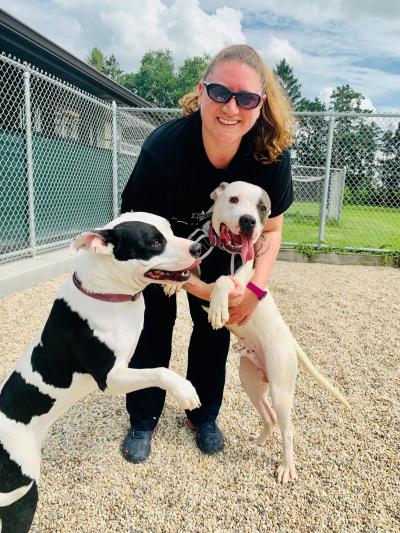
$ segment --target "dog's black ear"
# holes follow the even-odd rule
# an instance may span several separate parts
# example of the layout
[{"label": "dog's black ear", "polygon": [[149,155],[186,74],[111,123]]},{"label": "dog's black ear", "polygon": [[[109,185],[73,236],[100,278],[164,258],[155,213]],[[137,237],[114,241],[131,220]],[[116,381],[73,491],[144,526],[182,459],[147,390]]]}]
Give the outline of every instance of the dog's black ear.
[{"label": "dog's black ear", "polygon": [[77,236],[71,244],[70,247],[70,253],[73,255],[77,253],[80,248],[83,248],[93,253],[111,255],[112,251],[109,244],[115,244],[112,241],[112,236],[113,230],[104,230],[100,229],[100,230],[87,231]]},{"label": "dog's black ear", "polygon": [[210,198],[215,201],[225,189],[229,184],[226,182],[221,182],[219,186],[210,194]]}]

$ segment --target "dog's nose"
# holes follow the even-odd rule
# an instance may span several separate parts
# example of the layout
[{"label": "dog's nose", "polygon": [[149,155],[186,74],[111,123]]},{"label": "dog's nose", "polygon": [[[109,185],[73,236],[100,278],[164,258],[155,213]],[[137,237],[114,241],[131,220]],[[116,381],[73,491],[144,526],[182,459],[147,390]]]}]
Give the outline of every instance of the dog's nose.
[{"label": "dog's nose", "polygon": [[193,257],[198,258],[200,257],[202,249],[202,247],[200,243],[194,243],[190,246],[189,251],[190,253]]},{"label": "dog's nose", "polygon": [[249,215],[242,215],[239,219],[239,226],[242,233],[247,234],[251,234],[251,233],[256,225],[256,220],[253,216]]}]

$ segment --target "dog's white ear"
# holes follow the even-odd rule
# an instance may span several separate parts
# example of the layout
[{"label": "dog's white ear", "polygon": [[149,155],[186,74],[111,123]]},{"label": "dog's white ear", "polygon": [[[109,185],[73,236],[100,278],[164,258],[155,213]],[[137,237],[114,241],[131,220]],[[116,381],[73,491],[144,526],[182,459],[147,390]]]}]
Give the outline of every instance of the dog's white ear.
[{"label": "dog's white ear", "polygon": [[225,189],[229,184],[226,182],[221,182],[219,186],[210,194],[210,198],[215,201]]},{"label": "dog's white ear", "polygon": [[105,241],[100,234],[94,232],[88,231],[90,232],[85,232],[77,236],[71,244],[70,247],[70,254],[75,255],[80,248],[84,248],[93,253],[104,254],[110,255],[112,252],[109,245]]}]

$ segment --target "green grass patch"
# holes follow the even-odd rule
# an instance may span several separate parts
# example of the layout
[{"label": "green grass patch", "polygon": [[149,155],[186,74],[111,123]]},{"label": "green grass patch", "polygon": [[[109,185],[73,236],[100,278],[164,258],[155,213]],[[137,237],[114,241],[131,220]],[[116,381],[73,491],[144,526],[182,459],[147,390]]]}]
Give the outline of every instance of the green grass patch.
[{"label": "green grass patch", "polygon": [[[393,250],[400,250],[400,208],[390,208],[354,205],[347,205],[343,207],[341,222],[327,220],[325,227],[325,233],[323,243],[330,246],[362,248],[371,248]],[[295,202],[285,214],[285,220],[283,232],[283,242],[290,242],[314,244],[318,242],[319,228],[319,203],[307,202]]]}]

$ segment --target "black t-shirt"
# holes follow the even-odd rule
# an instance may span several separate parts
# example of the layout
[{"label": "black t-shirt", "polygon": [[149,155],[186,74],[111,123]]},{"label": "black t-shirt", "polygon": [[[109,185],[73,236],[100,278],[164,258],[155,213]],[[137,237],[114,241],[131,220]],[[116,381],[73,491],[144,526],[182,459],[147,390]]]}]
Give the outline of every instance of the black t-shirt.
[{"label": "black t-shirt", "polygon": [[[244,181],[258,185],[269,194],[271,201],[271,218],[283,213],[293,202],[293,192],[291,174],[290,153],[286,149],[273,163],[266,165],[255,159],[252,153],[252,139],[254,134],[252,130],[243,137],[239,149],[226,169],[217,169],[209,161],[202,142],[202,125],[200,113],[198,111],[187,117],[175,119],[164,124],[152,132],[143,145],[137,162],[122,194],[121,212],[131,211],[147,211],[168,218],[175,234],[182,237],[188,237],[196,227],[201,227],[202,214],[206,213],[213,203],[209,194],[223,182]],[[227,264],[227,253],[214,250],[207,260],[208,264],[222,261]],[[220,274],[227,273],[226,268],[218,269]]]}]

